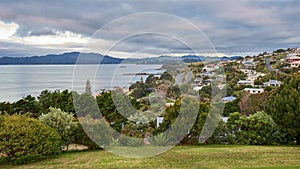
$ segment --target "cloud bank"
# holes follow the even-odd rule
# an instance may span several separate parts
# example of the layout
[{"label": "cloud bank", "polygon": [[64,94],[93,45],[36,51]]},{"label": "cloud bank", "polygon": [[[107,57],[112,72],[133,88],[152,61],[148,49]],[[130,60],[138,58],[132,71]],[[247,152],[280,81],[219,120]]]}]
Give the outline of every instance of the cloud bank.
[{"label": "cloud bank", "polygon": [[[53,2],[42,0],[14,1],[4,0],[0,2],[0,56],[14,56],[37,55],[52,53],[59,53],[71,51],[80,51],[91,38],[95,38],[100,45],[106,47],[112,45],[116,37],[149,27],[161,27],[168,28],[170,33],[179,31],[184,33],[184,37],[189,39],[189,41],[195,41],[193,31],[188,27],[175,20],[159,22],[160,25],[155,25],[155,20],[140,19],[143,24],[129,25],[124,23],[113,29],[107,30],[107,34],[100,37],[93,36],[95,32],[111,22],[121,17],[137,13],[146,12],[157,12],[170,14],[183,18],[197,26],[210,40],[218,52],[225,55],[239,55],[265,51],[271,51],[278,48],[299,47],[300,39],[300,24],[299,20],[300,12],[300,2],[296,0],[275,1],[271,0],[243,0],[239,1],[233,0],[224,1],[218,0],[186,1],[120,1],[116,0],[110,1],[96,1],[92,0],[84,1],[77,1],[65,0]],[[170,41],[171,39],[153,36],[142,36],[133,38],[120,45],[113,53],[125,57],[136,51],[141,51],[141,56],[150,56],[158,54],[171,53],[174,55],[182,53],[189,53],[189,51],[182,46]],[[149,48],[157,49],[151,53],[152,50],[142,50]]]}]

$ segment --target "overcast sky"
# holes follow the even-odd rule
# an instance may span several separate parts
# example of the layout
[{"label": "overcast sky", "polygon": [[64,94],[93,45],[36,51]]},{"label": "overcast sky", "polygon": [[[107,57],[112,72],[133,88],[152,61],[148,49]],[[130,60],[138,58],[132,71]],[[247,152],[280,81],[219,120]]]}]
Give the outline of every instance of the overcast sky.
[{"label": "overcast sky", "polygon": [[85,0],[80,1],[62,0],[53,2],[48,0],[31,0],[21,1],[1,0],[0,5],[0,56],[18,56],[39,55],[77,51],[107,53],[116,57],[140,57],[155,56],[163,54],[174,55],[180,55],[190,53],[195,53],[207,55],[214,53],[219,56],[226,55],[244,55],[267,51],[272,51],[279,48],[300,47],[300,0],[210,0],[188,1],[115,1]]}]

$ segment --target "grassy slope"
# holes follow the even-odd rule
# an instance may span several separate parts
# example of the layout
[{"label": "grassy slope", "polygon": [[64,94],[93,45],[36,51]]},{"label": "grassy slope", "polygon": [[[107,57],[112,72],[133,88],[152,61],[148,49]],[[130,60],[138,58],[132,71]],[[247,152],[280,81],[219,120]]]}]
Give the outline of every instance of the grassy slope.
[{"label": "grassy slope", "polygon": [[277,169],[290,168],[288,169],[296,168],[300,168],[300,147],[288,147],[266,146],[235,146],[213,145],[208,146],[178,146],[167,152],[154,157],[141,159],[130,159],[117,156],[105,151],[94,151],[72,152],[64,153],[56,158],[30,164],[18,166],[5,165],[0,166],[0,168],[16,168],[14,169],[23,168],[98,168],[102,169],[109,168],[140,168],[144,169],[153,168],[183,168],[187,169],[194,168],[220,168],[224,169],[229,168],[260,168]]}]

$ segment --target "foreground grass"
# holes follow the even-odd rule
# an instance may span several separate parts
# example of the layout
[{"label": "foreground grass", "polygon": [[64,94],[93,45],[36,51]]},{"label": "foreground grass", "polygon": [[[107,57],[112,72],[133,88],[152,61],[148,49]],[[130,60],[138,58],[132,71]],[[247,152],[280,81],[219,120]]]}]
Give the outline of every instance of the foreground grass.
[{"label": "foreground grass", "polygon": [[254,168],[277,169],[287,169],[285,168],[293,169],[300,168],[300,147],[270,146],[242,146],[220,145],[207,145],[205,146],[178,146],[165,153],[153,157],[145,158],[126,158],[114,155],[106,151],[92,151],[70,152],[64,153],[55,158],[34,163],[19,166],[5,165],[0,165],[0,168],[11,168],[15,169],[32,168],[71,168],[98,168],[102,169],[121,168],[140,168],[144,169],[157,168],[183,168],[187,169],[194,168],[212,168],[216,169],[237,168]]}]

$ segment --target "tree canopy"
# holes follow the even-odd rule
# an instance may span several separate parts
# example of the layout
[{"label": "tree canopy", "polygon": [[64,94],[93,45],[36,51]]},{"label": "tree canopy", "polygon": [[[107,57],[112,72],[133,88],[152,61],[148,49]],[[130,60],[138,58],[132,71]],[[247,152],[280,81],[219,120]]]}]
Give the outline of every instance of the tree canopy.
[{"label": "tree canopy", "polygon": [[280,128],[282,131],[286,132],[289,136],[290,137],[295,138],[297,142],[297,144],[300,144],[300,76],[299,74],[295,74],[290,78],[281,86],[274,92],[269,101],[268,105],[266,109],[268,113],[269,113]]}]

